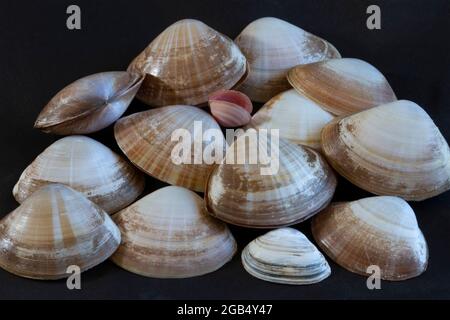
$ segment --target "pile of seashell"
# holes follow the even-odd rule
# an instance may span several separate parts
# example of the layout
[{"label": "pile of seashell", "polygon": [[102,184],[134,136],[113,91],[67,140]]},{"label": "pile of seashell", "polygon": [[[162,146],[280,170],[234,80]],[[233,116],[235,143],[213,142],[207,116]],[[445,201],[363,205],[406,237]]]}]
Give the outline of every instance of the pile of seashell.
[{"label": "pile of seashell", "polygon": [[[263,280],[287,284],[309,284],[321,281],[330,275],[331,269],[325,257],[305,235],[289,226],[311,218],[313,237],[319,248],[338,265],[365,276],[369,265],[380,266],[382,280],[402,280],[417,276],[427,270],[428,248],[413,211],[405,200],[424,200],[450,189],[450,152],[448,144],[428,114],[414,102],[397,99],[386,78],[371,64],[357,59],[342,58],[334,46],[322,39],[280,19],[263,17],[249,24],[234,41],[197,20],[181,20],[168,27],[132,61],[127,71],[98,73],[78,80],[58,92],[37,117],[35,127],[47,132],[66,136],[50,145],[23,172],[12,192],[21,205],[0,221],[0,267],[19,276],[38,279],[64,279],[68,265],[76,264],[84,271],[109,258],[120,267],[143,276],[159,278],[181,278],[201,275],[215,271],[231,260],[237,250],[237,245],[226,223],[251,228],[276,228],[250,242],[242,251],[242,264],[248,273]],[[273,176],[261,175],[259,164],[205,164],[177,164],[169,160],[175,143],[171,138],[172,131],[182,128],[194,134],[194,121],[201,121],[204,130],[232,127],[280,130],[279,169]],[[334,170],[359,187],[376,195],[353,202],[331,203],[337,182]],[[103,129],[113,123],[116,141],[125,156],[117,154],[102,144],[84,135]],[[170,185],[137,199],[144,191],[145,173]],[[135,96],[153,108],[121,118]],[[237,154],[247,151],[234,143],[228,148]],[[254,115],[252,101],[266,103]],[[209,104],[211,114],[200,107]]]}]

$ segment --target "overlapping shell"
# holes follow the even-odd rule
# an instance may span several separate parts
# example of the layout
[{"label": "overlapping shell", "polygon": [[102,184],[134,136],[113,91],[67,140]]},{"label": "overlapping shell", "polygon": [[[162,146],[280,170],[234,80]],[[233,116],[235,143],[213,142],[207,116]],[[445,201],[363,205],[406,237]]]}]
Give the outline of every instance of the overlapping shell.
[{"label": "overlapping shell", "polygon": [[[119,120],[115,126],[115,135],[118,145],[126,155],[134,164],[145,172],[154,177],[170,184],[181,186],[197,191],[203,192],[208,175],[212,168],[212,164],[208,164],[203,157],[203,152],[210,146],[217,146],[220,151],[217,155],[220,162],[225,146],[225,140],[216,121],[207,113],[199,108],[190,106],[177,105],[153,109],[128,116]],[[182,146],[185,142],[191,153],[187,157],[188,163],[183,163],[181,159],[174,159],[174,152],[177,156],[184,153],[176,146]],[[207,141],[202,139],[202,134],[211,128],[221,135],[214,141]],[[199,144],[201,148],[194,147],[196,139],[200,139]],[[197,124],[200,131],[195,128]],[[182,135],[188,134],[189,138]]]},{"label": "overlapping shell", "polygon": [[422,200],[432,197],[450,189],[450,152],[448,144],[428,114],[418,105],[410,101],[402,100],[376,107],[332,122],[325,127],[322,132],[322,145],[323,151],[332,166],[342,175],[356,185],[374,194],[399,196],[407,200]]},{"label": "overlapping shell", "polygon": [[220,89],[229,89],[233,87],[247,75],[247,64],[244,56],[232,40],[201,22],[193,19],[185,19],[172,24],[150,43],[148,47],[131,62],[128,71],[145,75],[144,81],[137,95],[140,100],[152,106],[163,106],[175,104],[182,104],[195,105],[207,103],[209,94]]},{"label": "overlapping shell", "polygon": [[[257,131],[250,128],[234,142],[227,151],[226,156],[222,163],[214,168],[209,178],[205,198],[208,210],[213,216],[232,224],[249,227],[260,228],[270,228],[291,225],[302,221],[312,216],[324,208],[332,198],[336,185],[336,179],[331,169],[321,157],[319,153],[311,149],[295,145],[281,139],[278,144],[273,136],[266,140],[263,134],[258,135],[258,139],[250,137]],[[252,141],[257,141],[257,145],[246,143],[249,136]]]},{"label": "overlapping shell", "polygon": [[108,258],[117,248],[120,242],[120,234],[119,230],[106,213],[102,209],[74,190],[60,184],[49,184],[36,191],[17,208],[0,221],[0,267],[10,272],[23,277],[38,279],[59,279],[69,276],[68,267],[74,265],[84,271],[97,265]]},{"label": "overlapping shell", "polygon": [[205,210],[202,199],[192,191],[180,187],[170,186],[158,190],[150,194],[113,216],[122,233],[122,244],[112,257],[113,261],[124,269],[144,276],[160,278],[183,278],[201,275],[212,272],[218,269],[231,259],[236,250],[236,243],[226,224],[219,221],[209,216]]},{"label": "overlapping shell", "polygon": [[373,66],[366,62],[358,59],[348,58],[341,59],[333,59],[295,67],[288,72],[287,78],[290,84],[300,93],[319,104],[323,108],[333,114],[338,115],[346,115],[386,103],[392,102],[397,100],[395,94],[390,85],[382,73]]},{"label": "overlapping shell", "polygon": [[293,88],[277,95],[271,99],[256,113],[253,116],[249,126],[258,129],[278,129],[281,137],[286,139],[293,143],[308,146],[320,151],[321,131],[324,126],[335,117],[323,109],[313,101],[299,94]]},{"label": "overlapping shell", "polygon": [[246,27],[234,41],[239,47],[247,58],[250,65],[249,77],[238,87],[254,101],[261,102],[265,102],[277,94],[290,88],[289,84],[286,79],[286,75],[289,69],[300,64],[306,64],[327,59],[340,58],[339,52],[328,42],[285,21],[276,18],[268,17],[255,20]]},{"label": "overlapping shell", "polygon": [[141,85],[143,78],[142,76],[121,71],[122,72],[104,72],[88,76],[80,79],[67,86],[55,95],[40,113],[35,123],[35,127],[44,131],[62,135],[79,134],[88,134],[103,129],[116,121],[126,110]]},{"label": "overlapping shell", "polygon": [[241,256],[243,265],[247,272],[256,277],[263,280],[277,283],[301,285],[320,282],[329,276],[331,272],[329,265],[323,256],[311,242],[298,230],[291,228],[281,228],[269,232],[259,237],[248,244],[244,249]]},{"label": "overlapping shell", "polygon": [[353,272],[364,275],[371,275],[367,267],[372,266],[380,267],[381,278],[387,280],[405,280],[419,275],[426,270],[428,258],[428,248],[422,233],[418,226],[414,212],[406,202],[398,197],[383,196],[366,198],[357,201],[333,204],[314,218],[312,224],[313,235],[319,245],[331,259],[345,268]]},{"label": "overlapping shell", "polygon": [[253,107],[251,100],[244,94],[238,91],[232,90],[220,90],[210,95],[208,103],[210,107],[211,113],[219,124],[225,127],[239,127],[245,125],[251,121],[251,114]]},{"label": "overlapping shell", "polygon": [[63,183],[82,193],[89,199],[111,214],[125,207],[135,200],[143,190],[145,182],[144,177],[140,172],[118,155],[102,144],[86,136],[69,136],[58,140],[43,151],[22,173],[13,190],[13,194],[18,202],[22,202],[41,186],[51,183]]}]

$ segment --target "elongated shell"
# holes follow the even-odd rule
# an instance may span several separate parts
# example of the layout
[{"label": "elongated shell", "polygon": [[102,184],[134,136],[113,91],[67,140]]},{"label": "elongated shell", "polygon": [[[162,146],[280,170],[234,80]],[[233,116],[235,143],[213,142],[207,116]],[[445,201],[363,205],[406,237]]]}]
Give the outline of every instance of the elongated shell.
[{"label": "elongated shell", "polygon": [[287,78],[290,84],[300,93],[319,104],[323,108],[333,114],[338,115],[346,115],[397,100],[396,96],[388,82],[381,72],[367,62],[358,59],[348,58],[342,58],[318,62],[313,64],[297,66],[289,71]]},{"label": "elongated shell", "polygon": [[246,27],[234,41],[239,47],[247,58],[250,65],[250,71],[248,77],[239,88],[253,100],[259,102],[265,102],[277,94],[289,89],[290,86],[286,79],[286,75],[289,69],[300,64],[306,64],[327,59],[336,58],[340,58],[339,52],[328,42],[285,21],[276,18],[268,17],[255,20]]},{"label": "elongated shell", "polygon": [[152,106],[163,106],[175,104],[182,104],[195,105],[207,103],[209,94],[220,89],[230,89],[246,76],[247,68],[246,59],[232,40],[201,22],[193,19],[184,19],[171,25],[149,44],[147,48],[134,59],[127,70],[145,75],[145,79],[137,95],[140,100]]},{"label": "elongated shell", "polygon": [[[121,119],[115,124],[115,135],[118,145],[130,160],[143,171],[156,178],[168,183],[185,187],[203,193],[207,177],[212,168],[212,164],[208,164],[204,161],[202,152],[209,146],[217,147],[218,153],[218,163],[222,158],[225,145],[225,140],[216,121],[206,112],[196,107],[178,105],[153,109],[148,111],[137,113]],[[194,147],[194,137],[202,139],[202,133],[212,128],[218,136],[213,142],[202,140],[199,144],[201,148]],[[187,157],[188,163],[183,163],[181,159],[175,160],[174,155],[186,154],[191,153]],[[189,150],[178,150],[178,146],[186,144]],[[188,137],[182,136],[187,133]]]},{"label": "elongated shell", "polygon": [[[234,142],[227,151],[224,161],[213,170],[209,178],[205,198],[208,210],[213,216],[232,224],[248,227],[259,228],[270,228],[291,225],[307,219],[321,210],[328,204],[332,197],[336,186],[336,179],[332,171],[327,164],[315,150],[295,145],[281,139],[278,144],[273,136],[266,140],[262,134],[257,139],[257,146],[246,142],[248,136],[252,142],[256,139],[252,137],[255,129],[249,129]],[[245,157],[245,161],[238,161],[239,157]]]},{"label": "elongated shell", "polygon": [[122,233],[122,244],[112,258],[115,263],[127,270],[144,276],[160,278],[183,278],[201,275],[212,272],[218,269],[231,259],[236,250],[235,240],[225,224],[209,216],[204,208],[203,200],[192,191],[180,187],[170,186],[158,190],[150,194],[113,216]]},{"label": "elongated shell", "polygon": [[407,202],[397,197],[382,196],[366,198],[357,201],[333,204],[321,213],[314,217],[312,224],[313,235],[319,245],[331,259],[345,268],[353,272],[364,275],[371,275],[373,271],[367,269],[371,266],[376,266],[380,268],[382,280],[405,280],[419,275],[426,270],[428,258],[428,248],[422,233],[418,226],[415,214]]},{"label": "elongated shell", "polygon": [[324,126],[335,117],[323,109],[313,101],[299,94],[293,88],[277,95],[271,99],[256,113],[253,116],[249,126],[258,129],[264,128],[269,130],[274,129],[278,129],[281,137],[286,139],[293,143],[308,146],[320,151],[321,131]]},{"label": "elongated shell", "polygon": [[40,113],[35,123],[35,127],[44,131],[62,135],[81,134],[88,134],[103,129],[116,121],[126,110],[140,87],[143,77],[125,72],[105,72],[91,75],[80,79],[67,86],[55,95]]},{"label": "elongated shell", "polygon": [[332,166],[342,175],[356,185],[374,194],[399,196],[407,200],[423,200],[439,194],[450,188],[450,152],[448,144],[432,120],[424,110],[412,101],[401,100],[364,111],[332,122],[325,127],[322,132],[322,145],[323,151]]},{"label": "elongated shell", "polygon": [[286,284],[300,285],[316,283],[322,281],[330,275],[331,271],[329,265],[323,256],[317,249],[301,232],[291,228],[281,228],[269,232],[259,237],[248,244],[244,249],[241,256],[243,265],[247,272],[260,279],[271,282]]},{"label": "elongated shell", "polygon": [[51,183],[63,183],[82,193],[89,199],[111,214],[125,207],[136,199],[143,190],[145,182],[144,177],[140,172],[118,155],[102,144],[88,137],[82,136],[68,136],[56,141],[42,152],[22,173],[13,190],[13,194],[16,200],[21,203],[41,186]]},{"label": "elongated shell", "polygon": [[74,190],[59,184],[49,184],[36,191],[17,208],[0,221],[0,267],[10,272],[23,277],[38,279],[58,279],[66,277],[72,274],[68,267],[74,265],[84,271],[97,265],[107,259],[117,248],[120,242],[120,233],[117,227],[102,209]]}]

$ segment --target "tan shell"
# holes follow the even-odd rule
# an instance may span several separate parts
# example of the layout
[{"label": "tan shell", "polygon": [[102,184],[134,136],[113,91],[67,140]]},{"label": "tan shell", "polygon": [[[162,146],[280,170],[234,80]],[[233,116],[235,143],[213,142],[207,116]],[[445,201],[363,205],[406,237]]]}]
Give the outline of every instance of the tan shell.
[{"label": "tan shell", "polygon": [[41,186],[51,183],[63,183],[82,193],[89,199],[111,214],[125,207],[134,201],[143,191],[145,182],[144,177],[140,172],[118,155],[102,144],[86,136],[69,136],[58,140],[47,148],[24,170],[14,188],[13,193],[16,200],[21,203]]},{"label": "tan shell", "polygon": [[182,104],[195,105],[207,103],[209,94],[220,89],[229,89],[235,86],[240,80],[246,76],[247,68],[246,59],[232,40],[197,20],[185,19],[172,24],[150,43],[146,49],[133,60],[128,69],[130,71],[145,75],[145,79],[137,95],[140,100],[152,106],[163,106],[175,104]]},{"label": "tan shell", "polygon": [[450,189],[450,152],[448,144],[428,114],[416,104],[410,101],[401,100],[364,111],[332,122],[325,127],[322,132],[322,145],[323,151],[332,166],[342,175],[356,185],[374,194],[399,196],[407,200],[423,200],[437,195]]},{"label": "tan shell", "polygon": [[[202,141],[202,150],[197,150],[192,146],[191,151],[191,164],[176,164],[172,159],[172,153],[175,147],[181,143],[177,140],[172,141],[172,134],[175,130],[186,129],[190,134],[193,142],[195,122],[201,123],[203,132],[209,129],[216,129],[220,131],[219,125],[208,113],[196,107],[178,105],[153,109],[148,111],[137,113],[121,119],[115,124],[115,136],[119,146],[125,154],[135,165],[148,174],[170,184],[181,186],[203,193],[207,177],[212,168],[212,164],[208,164],[201,159],[202,153],[210,143]],[[223,150],[225,146],[225,140],[222,133],[222,140],[211,142],[219,145],[219,149]],[[197,165],[194,161],[196,157],[200,158]]]},{"label": "tan shell", "polygon": [[320,151],[321,133],[324,126],[335,117],[323,109],[313,101],[299,94],[293,88],[277,95],[271,99],[256,113],[253,116],[249,126],[258,129],[278,129],[281,137],[286,139],[293,143],[310,147]]},{"label": "tan shell", "polygon": [[319,104],[323,108],[333,114],[338,115],[346,115],[386,103],[393,102],[397,99],[390,85],[381,72],[367,62],[358,59],[348,58],[342,58],[318,62],[313,64],[297,66],[289,71],[287,78],[290,84],[300,93]]},{"label": "tan shell", "polygon": [[67,273],[67,267],[74,265],[84,271],[97,265],[105,260],[116,250],[120,243],[120,231],[105,212],[78,192],[60,184],[50,184],[44,186],[34,193],[17,208],[0,221],[0,267],[19,276],[36,279],[58,279],[67,277],[73,273]]},{"label": "tan shell", "polygon": [[259,279],[271,282],[296,285],[305,285],[320,282],[329,276],[331,272],[330,267],[324,257],[310,241],[298,230],[291,228],[280,228],[269,232],[257,238],[248,244],[244,249],[241,256],[243,265],[247,272]]},{"label": "tan shell", "polygon": [[[271,228],[291,225],[307,219],[321,210],[331,201],[336,185],[336,179],[331,169],[322,158],[319,153],[311,149],[295,145],[280,139],[279,144],[279,168],[277,172],[274,164],[271,172],[262,172],[261,168],[267,168],[271,166],[263,164],[269,159],[259,158],[257,163],[251,163],[250,159],[263,148],[274,151],[277,156],[276,145],[273,141],[260,138],[257,147],[251,147],[249,143],[245,143],[247,134],[253,129],[248,129],[245,135],[241,135],[230,147],[222,164],[215,167],[209,178],[205,198],[208,210],[212,215],[226,222],[246,227],[259,228]],[[231,159],[233,154],[238,155],[248,155],[244,162],[232,164]]]},{"label": "tan shell", "polygon": [[104,72],[88,76],[80,79],[67,86],[55,95],[40,113],[35,123],[35,127],[46,132],[63,135],[80,134],[86,134],[101,130],[113,123],[125,112],[140,86],[143,80],[143,76],[133,75],[127,72],[119,71],[121,72]]},{"label": "tan shell", "polygon": [[403,280],[418,276],[426,270],[428,258],[428,248],[422,233],[418,226],[415,214],[407,202],[397,197],[382,196],[366,198],[357,201],[333,204],[321,213],[314,217],[312,221],[312,229],[315,240],[330,258],[343,267],[353,272],[364,275],[371,275],[373,271],[367,270],[369,266],[379,266],[381,273],[381,278],[387,280]]},{"label": "tan shell", "polygon": [[255,20],[246,27],[234,41],[239,47],[247,58],[250,65],[250,69],[248,77],[238,89],[242,91],[255,101],[264,103],[277,94],[289,89],[290,86],[286,79],[286,75],[289,69],[300,64],[306,64],[327,59],[340,58],[339,52],[328,42],[285,21],[276,18],[268,17]]},{"label": "tan shell", "polygon": [[183,278],[201,275],[212,272],[218,269],[231,259],[236,251],[236,242],[225,224],[209,216],[204,208],[203,201],[198,195],[191,191],[180,187],[170,186],[158,190],[148,195],[112,217],[122,232],[122,243],[112,258],[115,263],[128,271],[149,277],[162,278]]}]

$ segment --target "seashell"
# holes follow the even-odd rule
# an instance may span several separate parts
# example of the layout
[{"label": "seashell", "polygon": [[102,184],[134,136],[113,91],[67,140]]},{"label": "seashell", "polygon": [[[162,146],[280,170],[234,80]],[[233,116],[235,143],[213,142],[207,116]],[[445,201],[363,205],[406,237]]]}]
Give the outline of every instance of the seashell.
[{"label": "seashell", "polygon": [[346,115],[367,109],[372,107],[398,100],[390,85],[382,73],[373,66],[366,62],[358,59],[348,58],[342,58],[318,62],[313,64],[297,66],[289,71],[287,77],[290,84],[300,93],[319,104],[324,109],[335,115]]},{"label": "seashell", "polygon": [[45,280],[50,280],[68,277],[72,273],[66,273],[69,266],[76,265],[83,271],[92,268],[105,260],[116,250],[120,243],[120,233],[117,227],[103,210],[75,190],[60,184],[48,184],[37,190],[18,207],[0,221],[0,267],[12,273],[22,277]]},{"label": "seashell", "polygon": [[128,68],[129,71],[145,75],[144,81],[137,95],[140,100],[152,106],[163,106],[176,104],[199,105],[207,102],[209,94],[220,89],[231,89],[247,76],[247,64],[244,56],[232,40],[201,22],[193,19],[185,19],[172,24],[148,45],[146,49],[133,60]]},{"label": "seashell", "polygon": [[21,203],[41,186],[51,183],[62,183],[82,193],[89,199],[111,214],[125,207],[134,201],[143,192],[145,181],[144,176],[121,157],[102,144],[86,136],[69,136],[58,140],[45,149],[22,173],[13,190],[13,194],[16,200]]},{"label": "seashell", "polygon": [[286,139],[293,143],[311,147],[320,151],[321,131],[324,126],[335,117],[323,109],[313,101],[299,94],[293,88],[277,95],[271,99],[256,113],[253,116],[249,126],[258,129],[278,129],[281,137]]},{"label": "seashell", "polygon": [[127,72],[119,71],[121,72],[104,72],[91,75],[80,79],[67,86],[55,95],[40,113],[35,123],[34,127],[42,130],[46,132],[63,135],[80,134],[86,134],[101,130],[113,123],[125,112],[140,86],[143,80],[143,76],[133,75]]},{"label": "seashell", "polygon": [[325,253],[338,264],[352,272],[364,275],[369,275],[368,266],[379,266],[381,273],[381,278],[385,280],[403,280],[418,276],[426,270],[428,258],[428,250],[426,242],[422,233],[418,226],[415,214],[407,202],[397,197],[381,196],[361,199],[357,201],[341,203],[335,203],[313,218],[312,223],[312,229],[315,240]]},{"label": "seashell", "polygon": [[290,86],[286,79],[286,75],[289,69],[300,64],[306,64],[327,59],[340,58],[340,54],[333,45],[322,39],[298,27],[280,19],[270,17],[266,17],[255,20],[246,27],[235,40],[235,42],[247,58],[250,65],[250,71],[248,77],[238,89],[248,95],[253,101],[262,102],[264,103],[277,94],[289,89]]},{"label": "seashell", "polygon": [[[308,148],[295,145],[281,139],[278,144],[273,141],[274,137],[265,141],[260,134],[257,147],[245,142],[251,131],[257,132],[251,128],[234,142],[227,151],[224,161],[213,169],[209,178],[205,195],[206,204],[209,212],[214,216],[226,222],[240,226],[256,228],[271,228],[291,225],[307,219],[321,210],[331,201],[336,185],[336,179],[331,169],[317,151]],[[273,161],[270,165],[264,165],[269,161],[260,155],[265,148],[271,151],[274,156],[271,160],[279,159],[278,169]],[[245,161],[239,162],[232,159],[235,155],[240,156],[245,156]],[[258,161],[252,163],[249,159],[256,158],[256,153],[259,153]],[[263,173],[261,168],[272,170]]]},{"label": "seashell", "polygon": [[236,243],[226,224],[219,221],[209,216],[204,208],[203,201],[197,194],[184,188],[169,185],[150,194],[113,216],[122,233],[122,242],[119,248],[112,257],[112,261],[128,271],[149,277],[162,278],[183,278],[197,276],[212,272],[220,268],[231,259],[236,251]]},{"label": "seashell", "polygon": [[330,163],[338,172],[354,184],[374,194],[398,196],[408,200],[423,200],[438,195],[450,188],[450,152],[448,144],[432,120],[424,110],[412,101],[402,100],[376,107],[341,119],[337,119],[325,126],[322,132],[322,149]]},{"label": "seashell", "polygon": [[[196,161],[197,158],[202,157],[202,151],[209,145],[218,146],[219,150],[224,150],[225,140],[216,121],[206,112],[198,108],[190,106],[177,105],[154,109],[134,114],[119,120],[115,126],[115,136],[119,146],[132,163],[148,174],[167,183],[184,187],[203,193],[208,175],[212,168],[213,164],[208,164],[204,161]],[[210,144],[204,141],[201,142],[202,150],[196,150],[195,145],[191,150],[190,163],[174,163],[172,154],[180,141],[171,137],[176,130],[186,130],[191,136],[190,145],[195,143],[194,138],[197,134],[195,128],[195,123],[200,124],[204,133],[209,129],[214,129],[221,134],[221,139],[215,140]]]},{"label": "seashell", "polygon": [[248,244],[244,249],[241,256],[243,265],[247,272],[255,277],[266,281],[285,284],[300,285],[310,284],[320,282],[329,276],[331,272],[330,268],[325,258],[309,240],[298,230],[291,228],[281,228],[269,232],[259,237]]},{"label": "seashell", "polygon": [[251,100],[244,94],[238,91],[232,90],[219,90],[209,96],[209,104],[211,112],[213,116],[219,124],[225,127],[239,127],[245,125],[251,121],[251,114],[253,107]]}]

